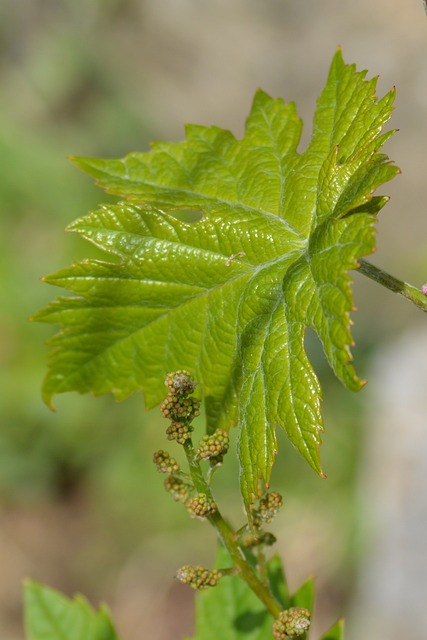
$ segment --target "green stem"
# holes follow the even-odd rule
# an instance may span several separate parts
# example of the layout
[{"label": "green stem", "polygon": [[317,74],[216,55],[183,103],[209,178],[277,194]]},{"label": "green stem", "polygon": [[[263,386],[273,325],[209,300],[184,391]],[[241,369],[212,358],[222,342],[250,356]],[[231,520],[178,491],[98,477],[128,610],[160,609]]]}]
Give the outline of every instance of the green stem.
[{"label": "green stem", "polygon": [[266,557],[265,550],[263,545],[258,545],[258,565],[260,577],[264,584],[268,584],[267,560]]},{"label": "green stem", "polygon": [[425,312],[427,312],[427,296],[418,289],[398,279],[365,260],[362,259],[359,261],[360,265],[358,271],[368,277],[392,291],[399,294],[409,300],[419,308]]},{"label": "green stem", "polygon": [[276,618],[278,617],[283,608],[276,600],[268,588],[259,578],[247,561],[240,547],[236,542],[233,531],[222,517],[218,510],[213,515],[209,517],[209,520],[216,530],[221,540],[227,549],[233,561],[238,568],[240,575],[264,604],[269,612]]},{"label": "green stem", "polygon": [[[269,612],[277,619],[282,609],[281,605],[276,600],[268,588],[259,578],[246,559],[241,548],[237,542],[233,531],[224,519],[218,509],[207,518],[215,529],[220,539],[228,551],[234,564],[238,567],[239,574],[264,604]],[[189,466],[192,479],[196,489],[210,498],[213,498],[211,490],[204,477],[199,463],[195,456],[195,452],[191,440],[187,440],[184,445],[184,449]]]}]

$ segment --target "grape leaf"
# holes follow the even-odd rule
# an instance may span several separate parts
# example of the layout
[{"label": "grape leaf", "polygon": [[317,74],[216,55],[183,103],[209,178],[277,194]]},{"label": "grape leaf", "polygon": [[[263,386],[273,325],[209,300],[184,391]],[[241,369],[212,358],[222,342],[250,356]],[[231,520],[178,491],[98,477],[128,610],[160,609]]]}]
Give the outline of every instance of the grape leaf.
[{"label": "grape leaf", "polygon": [[101,607],[99,611],[94,611],[85,598],[79,595],[72,601],[58,592],[34,581],[26,581],[24,589],[25,609],[25,627],[27,640],[119,640],[112,625],[108,611],[105,607]]},{"label": "grape leaf", "polygon": [[[71,291],[76,297],[60,298],[36,315],[36,319],[61,325],[61,331],[53,338],[49,369],[44,386],[44,398],[49,404],[54,394],[72,390],[97,394],[112,392],[119,400],[140,389],[149,408],[161,401],[165,394],[163,380],[167,371],[189,368],[199,382],[206,402],[208,430],[238,424],[242,493],[247,503],[257,491],[259,477],[267,482],[277,450],[275,427],[279,425],[313,468],[322,475],[318,449],[323,429],[320,385],[303,346],[306,326],[316,330],[335,375],[351,390],[359,390],[363,384],[352,367],[350,317],[353,304],[349,271],[358,267],[358,259],[374,251],[376,216],[388,198],[372,195],[375,189],[399,172],[378,149],[394,132],[380,133],[391,114],[394,90],[379,99],[375,95],[376,79],[365,81],[365,73],[345,64],[338,49],[316,109],[312,139],[305,152],[297,151],[302,127],[293,102],[288,104],[257,91],[242,140],[217,127],[188,126],[184,143],[155,143],[148,153],[134,153],[117,160],[74,158],[74,162],[109,192],[125,198],[126,202],[104,206],[68,227],[111,255],[113,261],[85,260],[44,279],[48,282]],[[185,208],[201,213],[200,221],[183,223],[177,214]]]}]

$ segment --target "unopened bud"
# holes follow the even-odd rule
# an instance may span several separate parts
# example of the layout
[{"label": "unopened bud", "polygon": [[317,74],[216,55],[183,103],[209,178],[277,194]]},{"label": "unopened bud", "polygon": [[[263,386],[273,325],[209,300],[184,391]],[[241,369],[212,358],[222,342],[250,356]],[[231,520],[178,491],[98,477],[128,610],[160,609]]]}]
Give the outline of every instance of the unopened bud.
[{"label": "unopened bud", "polygon": [[191,438],[191,434],[193,430],[192,426],[182,422],[173,421],[170,425],[166,431],[168,441],[169,440],[176,440],[178,444],[184,445],[187,440]]},{"label": "unopened bud", "polygon": [[217,506],[213,499],[209,498],[206,494],[202,493],[198,493],[194,498],[190,499],[187,503],[187,508],[189,512],[193,517],[197,517],[204,518],[213,514],[217,510]]},{"label": "unopened bud", "polygon": [[175,501],[186,504],[193,490],[193,486],[183,481],[181,478],[171,475],[166,478],[164,484],[165,488]]},{"label": "unopened bud", "polygon": [[183,584],[187,584],[194,589],[201,590],[216,586],[223,573],[219,570],[210,570],[201,566],[194,567],[187,565],[180,568],[177,572],[176,576]]},{"label": "unopened bud", "polygon": [[260,528],[264,523],[270,523],[283,504],[283,497],[277,492],[269,492],[259,501],[259,507],[252,510],[252,517],[253,523],[256,528]]},{"label": "unopened bud", "polygon": [[275,620],[272,626],[273,635],[276,640],[285,640],[303,635],[309,628],[311,615],[308,609],[299,607],[295,607],[283,611],[279,614],[279,618]]},{"label": "unopened bud", "polygon": [[200,414],[200,401],[193,397],[176,397],[170,394],[161,405],[160,408],[162,415],[167,419],[178,421],[191,421]]},{"label": "unopened bud", "polygon": [[197,384],[192,378],[190,372],[186,370],[178,370],[178,371],[169,373],[166,377],[165,383],[169,390],[171,394],[177,396],[184,397],[192,394],[196,388]]},{"label": "unopened bud", "polygon": [[153,460],[159,472],[163,473],[172,474],[177,473],[180,469],[179,465],[174,458],[171,457],[169,453],[163,450],[159,450],[153,454]]},{"label": "unopened bud", "polygon": [[269,523],[278,512],[283,504],[283,499],[281,495],[277,492],[270,492],[263,497],[260,502],[260,516],[263,522]]},{"label": "unopened bud", "polygon": [[226,454],[229,448],[229,436],[227,432],[221,429],[217,429],[212,435],[206,435],[199,441],[199,446],[196,450],[197,457],[200,459],[210,459],[212,464],[217,464],[222,463],[224,455]]}]

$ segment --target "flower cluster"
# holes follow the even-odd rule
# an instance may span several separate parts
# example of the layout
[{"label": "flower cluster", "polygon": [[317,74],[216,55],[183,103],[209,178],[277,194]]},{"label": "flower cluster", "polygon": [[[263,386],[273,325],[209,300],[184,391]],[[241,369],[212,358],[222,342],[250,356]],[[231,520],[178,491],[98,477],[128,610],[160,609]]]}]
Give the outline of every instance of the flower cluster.
[{"label": "flower cluster", "polygon": [[170,394],[162,404],[160,408],[163,416],[168,419],[179,421],[184,421],[186,420],[191,421],[200,414],[200,403],[196,398],[190,397],[183,397]]},{"label": "flower cluster", "polygon": [[311,615],[308,609],[299,607],[294,607],[281,612],[278,619],[272,625],[273,637],[277,640],[287,640],[290,638],[301,636],[309,629]]},{"label": "flower cluster", "polygon": [[197,384],[192,378],[190,372],[186,370],[178,370],[178,371],[169,373],[166,377],[165,384],[168,388],[171,395],[180,396],[184,397],[192,394],[196,388]]},{"label": "flower cluster", "polygon": [[217,429],[212,435],[206,435],[200,440],[198,448],[196,450],[197,459],[209,459],[212,465],[214,465],[222,463],[224,455],[226,454],[229,448],[229,436],[227,432],[221,429]]},{"label": "flower cluster", "polygon": [[194,589],[201,590],[216,586],[216,585],[223,574],[220,570],[210,570],[201,566],[196,566],[194,567],[187,565],[180,568],[177,572],[176,576],[183,584],[187,584]]},{"label": "flower cluster", "polygon": [[191,438],[191,434],[193,430],[193,427],[185,422],[173,421],[167,429],[166,432],[168,440],[175,440],[179,444],[184,445],[187,440]]},{"label": "flower cluster", "polygon": [[186,504],[191,494],[194,489],[192,484],[186,482],[181,478],[173,475],[169,475],[165,480],[164,485],[166,490],[172,497],[175,501],[180,502]]},{"label": "flower cluster", "polygon": [[192,517],[206,518],[208,516],[213,514],[217,510],[217,506],[213,499],[203,493],[198,493],[195,497],[191,498],[186,504],[188,510]]},{"label": "flower cluster", "polygon": [[253,524],[255,528],[261,528],[263,524],[270,523],[283,504],[283,497],[277,492],[269,492],[260,500],[258,508],[252,508],[252,514]]},{"label": "flower cluster", "polygon": [[153,460],[159,472],[164,473],[170,474],[174,474],[178,473],[180,469],[179,465],[173,457],[171,457],[169,453],[163,450],[159,450],[153,454]]},{"label": "flower cluster", "polygon": [[182,445],[191,437],[191,433],[193,429],[190,423],[200,414],[200,401],[189,395],[194,392],[196,385],[189,372],[185,370],[178,371],[169,373],[166,377],[165,383],[168,388],[168,395],[160,408],[162,415],[167,419],[171,420],[171,423],[167,430],[167,436],[168,440],[175,440]]}]

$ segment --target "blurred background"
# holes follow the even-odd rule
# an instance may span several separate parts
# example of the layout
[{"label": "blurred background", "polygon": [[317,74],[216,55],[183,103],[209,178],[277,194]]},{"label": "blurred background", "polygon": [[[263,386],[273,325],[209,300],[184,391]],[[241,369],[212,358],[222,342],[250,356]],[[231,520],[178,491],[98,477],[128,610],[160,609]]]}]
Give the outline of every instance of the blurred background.
[{"label": "blurred background", "polygon": [[[309,140],[313,111],[337,44],[342,45],[345,60],[379,77],[379,94],[397,86],[396,110],[392,126],[400,130],[385,149],[401,168],[403,174],[381,190],[393,197],[380,217],[377,255],[372,259],[386,270],[420,287],[427,279],[426,249],[427,79],[427,20],[420,0],[322,0],[0,0],[0,567],[0,636],[8,640],[22,640],[21,582],[27,575],[71,594],[83,591],[93,603],[108,602],[122,639],[178,640],[193,631],[192,592],[173,581],[174,572],[184,563],[213,563],[215,541],[207,526],[189,521],[184,509],[163,492],[163,480],[151,463],[153,451],[164,446],[164,427],[157,411],[145,413],[140,394],[119,405],[111,399],[72,395],[56,398],[57,413],[52,413],[41,403],[40,388],[46,365],[49,328],[28,323],[28,317],[59,293],[38,278],[92,252],[90,246],[62,231],[68,223],[108,198],[66,160],[66,155],[119,156],[134,150],[147,150],[151,140],[182,140],[184,122],[221,125],[241,137],[254,92],[259,86],[274,96],[295,101],[305,124],[303,144]],[[425,463],[421,455],[426,445],[425,395],[427,348],[425,317],[419,310],[355,273],[355,355],[358,372],[372,381],[358,396],[345,391],[334,379],[315,340],[307,340],[325,391],[326,434],[322,460],[329,480],[321,482],[283,439],[272,487],[283,492],[286,505],[274,526],[292,588],[311,574],[317,575],[316,634],[325,629],[340,614],[348,615],[349,640],[365,637],[418,640],[425,638],[427,508],[425,498]],[[227,514],[238,525],[243,519],[236,491],[236,469],[230,457],[216,484]]]}]

